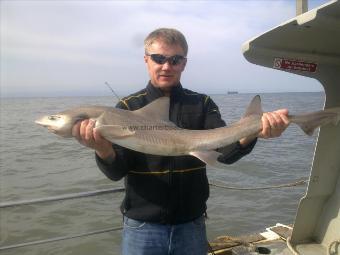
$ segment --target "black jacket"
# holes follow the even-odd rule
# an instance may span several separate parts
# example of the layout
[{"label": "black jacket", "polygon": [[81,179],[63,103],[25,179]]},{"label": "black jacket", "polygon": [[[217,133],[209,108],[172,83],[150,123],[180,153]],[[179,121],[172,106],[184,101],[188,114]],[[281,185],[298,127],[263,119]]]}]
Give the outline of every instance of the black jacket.
[{"label": "black jacket", "polygon": [[[177,224],[187,222],[201,216],[206,210],[206,202],[209,196],[209,186],[207,178],[205,163],[192,156],[180,156],[176,157],[151,155],[133,151],[113,144],[116,154],[116,159],[112,162],[105,161],[96,156],[96,161],[101,171],[109,178],[113,180],[119,180],[125,176],[126,195],[121,206],[122,213],[128,217],[137,220],[167,224]],[[180,84],[172,90],[170,100],[169,119],[181,128],[202,130],[225,126],[225,122],[221,118],[218,108],[209,96],[199,94],[183,88]],[[129,110],[136,110],[164,95],[161,91],[149,83],[146,88],[121,100],[116,107]],[[219,150],[224,154],[219,160],[228,164],[233,163],[251,151],[257,141],[255,141],[246,148],[240,148],[239,142]]]}]

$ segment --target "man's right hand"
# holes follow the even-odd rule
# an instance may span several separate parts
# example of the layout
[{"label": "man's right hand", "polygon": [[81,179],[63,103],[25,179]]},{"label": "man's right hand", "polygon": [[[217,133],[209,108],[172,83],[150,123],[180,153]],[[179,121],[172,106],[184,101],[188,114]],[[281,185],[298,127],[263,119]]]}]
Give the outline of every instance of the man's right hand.
[{"label": "man's right hand", "polygon": [[72,135],[77,139],[79,143],[87,147],[91,148],[95,150],[97,155],[104,160],[110,157],[116,158],[115,157],[116,155],[114,150],[112,147],[112,143],[104,138],[94,129],[95,125],[95,121],[90,119],[85,119],[87,120],[80,121],[75,124],[72,129]]}]

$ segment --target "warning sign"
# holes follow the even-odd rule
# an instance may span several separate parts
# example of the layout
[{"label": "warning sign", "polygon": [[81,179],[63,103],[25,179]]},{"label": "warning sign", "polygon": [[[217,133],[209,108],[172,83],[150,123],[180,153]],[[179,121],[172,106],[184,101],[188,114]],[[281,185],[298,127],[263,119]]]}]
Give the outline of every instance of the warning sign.
[{"label": "warning sign", "polygon": [[273,67],[277,69],[290,70],[295,71],[312,72],[316,72],[317,66],[317,64],[315,63],[311,63],[298,60],[285,59],[281,58],[275,58],[274,61],[274,65]]}]

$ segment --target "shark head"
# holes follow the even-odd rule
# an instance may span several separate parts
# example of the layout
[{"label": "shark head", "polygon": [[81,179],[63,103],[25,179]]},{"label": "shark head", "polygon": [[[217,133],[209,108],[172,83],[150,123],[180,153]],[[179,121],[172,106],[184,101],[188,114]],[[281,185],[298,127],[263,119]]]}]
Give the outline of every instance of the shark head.
[{"label": "shark head", "polygon": [[55,134],[65,138],[69,138],[73,137],[72,134],[72,129],[74,125],[75,125],[77,121],[81,121],[87,119],[97,119],[101,114],[107,110],[111,110],[114,108],[103,106],[82,106],[73,108],[57,113],[45,116],[35,121],[35,123],[42,126],[47,128],[51,132]]},{"label": "shark head", "polygon": [[72,137],[72,127],[74,123],[68,115],[58,114],[53,114],[55,115],[51,115],[45,116],[35,121],[35,123],[42,126],[47,128],[49,131],[55,134],[66,138],[68,137]]}]

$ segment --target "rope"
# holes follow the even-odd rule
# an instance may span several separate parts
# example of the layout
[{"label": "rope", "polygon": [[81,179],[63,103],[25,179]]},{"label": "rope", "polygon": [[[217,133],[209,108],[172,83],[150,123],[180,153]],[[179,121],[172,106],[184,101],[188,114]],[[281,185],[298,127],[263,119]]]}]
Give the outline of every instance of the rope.
[{"label": "rope", "polygon": [[[334,255],[338,254],[338,253],[340,246],[340,239],[338,240],[336,240],[330,243],[330,245],[328,247],[328,255]],[[332,248],[334,245],[334,252],[332,252]]]},{"label": "rope", "polygon": [[125,190],[124,188],[110,188],[112,189],[107,189],[91,191],[87,192],[75,193],[65,195],[50,197],[36,199],[19,201],[15,202],[0,203],[0,208],[4,208],[31,204],[42,203],[54,201],[66,200],[85,197],[95,196],[104,194],[111,193],[121,192]]},{"label": "rope", "polygon": [[291,236],[289,236],[286,240],[287,248],[288,246],[289,250],[294,254],[292,255],[300,255],[300,254],[293,246],[291,242]]},{"label": "rope", "polygon": [[292,187],[305,184],[308,182],[305,178],[304,180],[294,181],[296,182],[290,183],[277,185],[260,187],[251,187],[247,188],[239,187],[227,186],[209,182],[210,187],[211,186],[221,188],[231,190],[239,190],[244,191],[257,190],[274,189],[281,188]]},{"label": "rope", "polygon": [[36,245],[44,244],[54,242],[82,237],[98,234],[106,233],[109,232],[118,231],[122,229],[124,227],[115,227],[113,228],[105,229],[94,231],[83,233],[75,235],[59,237],[48,239],[23,243],[12,245],[0,247],[0,251],[29,246]]},{"label": "rope", "polygon": [[[111,193],[122,192],[126,189],[123,188],[110,188],[112,189],[95,190],[95,191],[76,193],[58,196],[35,199],[19,201],[15,202],[10,202],[0,203],[0,208],[5,208],[17,206],[34,204],[41,203],[56,201],[67,200],[71,199],[87,197],[94,196]],[[250,190],[256,190],[275,189],[279,188],[292,187],[300,185],[303,185],[307,183],[306,179],[301,180],[291,183],[278,185],[259,187],[248,187],[250,188],[236,187],[223,185],[212,182],[209,183],[210,186],[216,187],[224,189],[245,191]]]},{"label": "rope", "polygon": [[212,255],[216,255],[212,247],[208,241],[207,240],[208,248],[208,252]]}]

